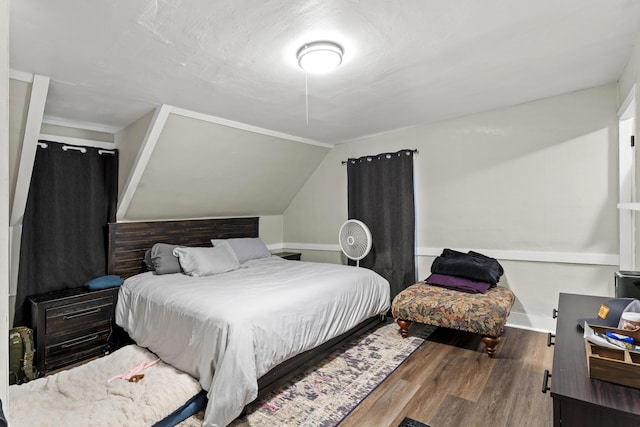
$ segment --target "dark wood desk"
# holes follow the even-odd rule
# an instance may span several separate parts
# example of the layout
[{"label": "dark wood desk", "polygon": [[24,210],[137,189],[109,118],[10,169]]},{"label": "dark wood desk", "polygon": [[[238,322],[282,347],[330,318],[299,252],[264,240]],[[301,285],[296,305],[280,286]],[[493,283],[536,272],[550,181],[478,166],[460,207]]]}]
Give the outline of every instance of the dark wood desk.
[{"label": "dark wood desk", "polygon": [[640,390],[590,378],[588,374],[585,348],[582,329],[577,324],[576,318],[595,317],[602,302],[610,298],[560,293],[558,312],[550,392],[553,399],[554,427],[578,426],[582,427],[589,426],[606,427],[625,426],[640,426]]}]

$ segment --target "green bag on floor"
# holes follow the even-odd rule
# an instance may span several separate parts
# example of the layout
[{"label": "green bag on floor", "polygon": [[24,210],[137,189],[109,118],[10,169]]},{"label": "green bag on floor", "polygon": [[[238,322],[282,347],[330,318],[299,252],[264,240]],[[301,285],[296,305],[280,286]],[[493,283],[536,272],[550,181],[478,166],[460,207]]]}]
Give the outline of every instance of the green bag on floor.
[{"label": "green bag on floor", "polygon": [[9,385],[21,384],[36,378],[36,372],[33,366],[34,357],[33,332],[30,328],[20,326],[10,329],[9,334]]}]

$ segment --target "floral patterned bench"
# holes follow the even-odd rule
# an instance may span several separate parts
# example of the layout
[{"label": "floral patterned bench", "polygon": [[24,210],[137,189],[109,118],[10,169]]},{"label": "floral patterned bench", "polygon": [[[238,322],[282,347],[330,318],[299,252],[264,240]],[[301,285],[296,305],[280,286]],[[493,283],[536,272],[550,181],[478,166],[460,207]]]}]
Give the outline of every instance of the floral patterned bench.
[{"label": "floral patterned bench", "polygon": [[410,286],[398,294],[392,302],[392,316],[397,319],[402,337],[407,337],[410,324],[415,322],[466,331],[481,334],[489,357],[493,358],[505,326],[506,321],[515,300],[515,296],[511,290],[501,286],[495,286],[485,293],[467,293],[442,287],[430,285],[423,282],[419,282]]}]

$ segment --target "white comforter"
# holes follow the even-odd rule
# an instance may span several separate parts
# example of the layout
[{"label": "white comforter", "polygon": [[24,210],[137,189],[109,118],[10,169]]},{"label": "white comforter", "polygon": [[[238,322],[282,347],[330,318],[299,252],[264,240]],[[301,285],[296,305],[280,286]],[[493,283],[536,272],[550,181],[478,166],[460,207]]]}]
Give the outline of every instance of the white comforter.
[{"label": "white comforter", "polygon": [[369,269],[341,265],[282,260],[276,256],[265,259],[249,261],[236,271],[205,277],[191,277],[181,274],[158,275],[143,273],[127,279],[121,288],[116,309],[116,321],[139,345],[150,349],[166,362],[194,376],[208,392],[209,401],[205,416],[205,426],[226,426],[240,414],[244,406],[257,397],[257,379],[281,362],[299,353],[315,347],[348,330],[369,317],[386,312],[390,305],[390,293],[388,281]]}]

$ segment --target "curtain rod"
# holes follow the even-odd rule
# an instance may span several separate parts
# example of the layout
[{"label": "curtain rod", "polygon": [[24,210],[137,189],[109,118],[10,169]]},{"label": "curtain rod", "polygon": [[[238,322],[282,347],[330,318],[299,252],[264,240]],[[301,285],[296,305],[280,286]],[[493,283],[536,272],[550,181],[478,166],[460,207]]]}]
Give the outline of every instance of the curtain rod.
[{"label": "curtain rod", "polygon": [[[76,146],[68,145],[63,145],[62,147],[63,151],[74,150],[82,152],[83,154],[87,152],[87,148],[85,147]],[[115,150],[102,149],[98,149],[98,154],[102,155],[103,154],[110,154],[114,155],[115,154]],[[47,148],[48,144],[45,142],[38,141],[37,144],[40,148]]]},{"label": "curtain rod", "polygon": [[[394,154],[405,151],[409,151],[413,153],[414,155],[417,154],[418,154],[418,149],[406,149],[402,150],[397,151],[399,152],[391,153],[380,153],[376,155],[364,156],[360,156],[363,157],[376,157],[382,155],[390,154]],[[342,161],[341,164],[343,165],[347,164],[348,161]]]}]

